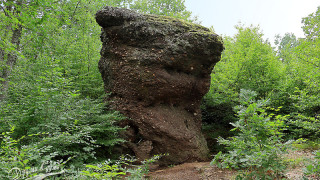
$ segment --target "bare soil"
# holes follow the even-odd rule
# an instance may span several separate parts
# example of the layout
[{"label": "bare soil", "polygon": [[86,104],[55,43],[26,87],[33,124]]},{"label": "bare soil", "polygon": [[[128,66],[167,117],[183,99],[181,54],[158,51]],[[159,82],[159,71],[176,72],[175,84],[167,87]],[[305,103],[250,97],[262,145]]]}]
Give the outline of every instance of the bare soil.
[{"label": "bare soil", "polygon": [[233,179],[232,177],[237,172],[228,170],[222,170],[218,168],[215,166],[210,166],[210,162],[196,162],[194,163],[187,163],[179,165],[169,168],[152,172],[148,174],[148,177],[153,180],[226,180]]},{"label": "bare soil", "polygon": [[[146,178],[153,180],[231,180],[235,178],[238,172],[234,170],[220,169],[216,166],[211,166],[209,162],[195,162],[193,163],[186,163],[172,167],[167,168],[153,171],[148,174]],[[298,180],[302,179],[303,173],[303,169],[307,161],[313,157],[311,151],[292,151],[284,157],[288,163],[288,168],[285,174],[286,178],[290,180]]]}]

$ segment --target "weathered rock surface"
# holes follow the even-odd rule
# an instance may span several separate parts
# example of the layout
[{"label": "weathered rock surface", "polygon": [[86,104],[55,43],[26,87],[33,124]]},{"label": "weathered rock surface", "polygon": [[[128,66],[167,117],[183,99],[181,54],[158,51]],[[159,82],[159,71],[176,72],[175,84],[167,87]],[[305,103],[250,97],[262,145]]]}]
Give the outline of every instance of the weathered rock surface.
[{"label": "weathered rock surface", "polygon": [[206,142],[201,132],[201,122],[200,101],[207,92],[210,85],[210,74],[215,63],[219,61],[223,47],[220,37],[211,32],[207,28],[169,17],[150,15],[141,15],[130,10],[111,7],[107,7],[97,12],[96,19],[102,30],[101,39],[103,43],[99,67],[105,86],[105,91],[111,94],[109,98],[111,106],[131,119],[126,122],[129,127],[126,133],[128,141],[127,146],[141,159],[148,158],[154,154],[169,153],[160,163],[164,164],[175,164],[185,162],[206,160],[208,156],[208,150]]}]

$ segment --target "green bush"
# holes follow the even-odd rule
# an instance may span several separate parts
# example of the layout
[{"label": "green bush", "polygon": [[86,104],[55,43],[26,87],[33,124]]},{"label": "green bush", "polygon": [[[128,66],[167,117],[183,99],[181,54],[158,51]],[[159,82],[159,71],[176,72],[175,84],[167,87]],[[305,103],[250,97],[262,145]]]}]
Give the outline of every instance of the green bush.
[{"label": "green bush", "polygon": [[[47,147],[53,147],[47,150],[46,155],[54,152],[58,154],[57,158],[66,160],[71,157],[76,157],[69,161],[76,165],[81,165],[86,162],[92,162],[97,158],[95,154],[98,150],[105,156],[110,153],[113,146],[124,141],[118,137],[118,132],[123,130],[115,124],[124,117],[117,112],[105,110],[106,105],[103,101],[103,97],[94,100],[88,97],[83,97],[80,91],[74,89],[71,77],[65,77],[63,71],[59,65],[60,61],[56,60],[45,65],[45,72],[39,72],[35,69],[34,74],[24,74],[19,70],[12,78],[13,82],[8,90],[8,96],[5,102],[0,102],[1,106],[0,113],[0,132],[6,132],[11,126],[15,126],[15,130],[12,135],[13,138],[18,139],[29,134],[37,134],[41,132],[49,133],[45,138],[39,137],[30,138],[20,141],[20,145],[28,145],[37,144],[38,148]],[[98,157],[102,159],[107,157]],[[16,78],[21,80],[20,82]]]},{"label": "green bush", "polygon": [[[1,143],[0,150],[0,179],[26,179],[30,178],[37,179],[93,179],[122,179],[126,176],[126,179],[142,179],[149,170],[149,165],[160,159],[163,155],[156,155],[149,159],[142,161],[142,165],[134,165],[138,160],[128,155],[126,156],[120,156],[120,160],[108,160],[103,163],[92,165],[79,165],[76,169],[74,166],[67,168],[66,163],[72,159],[72,158],[65,160],[54,160],[61,155],[57,152],[53,150],[57,147],[48,146],[46,147],[41,147],[38,145],[48,140],[47,138],[43,138],[43,140],[35,144],[25,146],[21,146],[21,141],[25,139],[44,136],[48,136],[48,133],[32,134],[33,135],[24,136],[16,140],[10,136],[14,133],[14,128],[13,126],[9,132],[3,132],[0,136]],[[49,151],[54,151],[48,155]],[[72,157],[76,159],[80,157]]]},{"label": "green bush", "polygon": [[1,143],[0,150],[0,179],[25,179],[39,176],[43,176],[43,174],[47,174],[47,176],[55,175],[64,173],[64,167],[68,160],[67,161],[59,160],[53,160],[57,155],[57,153],[53,153],[45,155],[42,153],[47,151],[53,147],[45,147],[41,148],[34,144],[26,146],[21,146],[21,141],[25,139],[47,135],[47,133],[33,134],[16,139],[12,138],[12,135],[14,131],[14,127],[13,126],[9,132],[3,132],[0,136]]},{"label": "green bush", "polygon": [[165,155],[156,155],[153,157],[149,159],[142,161],[142,165],[132,165],[138,160],[128,155],[126,156],[120,156],[120,160],[114,161],[108,160],[101,164],[93,165],[86,165],[87,169],[88,170],[82,171],[82,175],[95,179],[124,179],[124,176],[126,179],[133,180],[139,180],[143,179],[145,174],[149,173],[149,165],[153,163]]},{"label": "green bush", "polygon": [[304,173],[305,177],[303,178],[308,179],[307,177],[311,177],[310,176],[315,179],[319,179],[320,177],[320,151],[318,150],[319,151],[315,151],[314,154],[315,155],[314,158],[311,163],[307,165]]},{"label": "green bush", "polygon": [[268,104],[268,100],[254,100],[258,93],[248,90],[241,90],[240,97],[240,104],[237,108],[239,121],[231,124],[235,127],[231,131],[236,131],[237,135],[228,139],[218,138],[219,143],[226,146],[228,152],[226,153],[219,152],[212,161],[212,164],[216,164],[220,168],[227,168],[244,170],[242,174],[237,177],[239,178],[268,179],[281,177],[284,170],[286,169],[280,155],[284,153],[286,148],[282,141],[284,126],[284,119],[287,117],[268,115],[264,107]]},{"label": "green bush", "polygon": [[[320,134],[320,118],[319,114],[320,110],[320,104],[319,87],[314,87],[312,88],[306,88],[302,90],[295,88],[294,94],[291,95],[291,99],[295,102],[291,104],[295,109],[291,114],[291,118],[287,121],[288,129],[288,133],[289,137],[296,139],[303,138],[307,138],[311,140],[317,140]],[[311,85],[307,87],[312,87]]]},{"label": "green bush", "polygon": [[226,137],[230,137],[233,133],[229,131],[233,128],[232,127],[229,122],[235,122],[236,118],[235,113],[231,105],[231,104],[224,103],[226,104],[216,104],[210,103],[210,101],[206,99],[202,102],[201,108],[202,116],[202,131],[204,134],[206,138],[207,142],[209,148],[212,153],[216,153],[222,150],[223,150],[223,146],[219,145],[216,139],[220,136],[226,138]]},{"label": "green bush", "polygon": [[[19,143],[22,145],[28,145],[37,144],[38,147],[52,147],[51,149],[47,149],[47,154],[53,153],[52,149],[58,154],[60,158],[66,159],[70,157],[76,157],[71,161],[80,165],[87,161],[92,161],[96,159],[95,152],[96,154],[97,149],[105,149],[103,154],[107,154],[111,152],[113,146],[124,141],[118,137],[118,132],[123,129],[115,125],[116,123],[123,118],[119,113],[103,111],[104,105],[101,100],[79,99],[75,97],[62,96],[58,96],[59,100],[56,108],[41,106],[37,107],[30,105],[29,108],[25,114],[11,114],[10,116],[6,116],[5,119],[10,118],[17,119],[10,124],[17,126],[16,131],[12,136],[15,138],[19,138],[28,134],[36,134],[39,132],[46,132],[48,133],[45,139],[38,137],[25,139]],[[57,100],[53,97],[48,100]],[[21,109],[24,107],[17,107]]]}]

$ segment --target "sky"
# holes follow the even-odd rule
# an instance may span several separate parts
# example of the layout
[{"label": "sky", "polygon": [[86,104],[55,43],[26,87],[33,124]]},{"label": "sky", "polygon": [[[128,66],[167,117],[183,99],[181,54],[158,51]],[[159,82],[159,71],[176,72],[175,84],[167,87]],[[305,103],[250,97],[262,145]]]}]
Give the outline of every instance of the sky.
[{"label": "sky", "polygon": [[187,10],[192,11],[195,16],[196,14],[204,27],[209,27],[213,26],[217,34],[222,35],[232,36],[237,32],[234,26],[239,24],[240,22],[246,26],[254,25],[255,26],[259,25],[260,29],[264,35],[264,38],[269,40],[273,45],[275,35],[279,34],[282,36],[286,33],[294,33],[298,38],[305,37],[301,28],[302,26],[301,22],[302,18],[307,16],[312,13],[316,12],[318,6],[320,6],[320,0],[185,0],[185,3]]}]

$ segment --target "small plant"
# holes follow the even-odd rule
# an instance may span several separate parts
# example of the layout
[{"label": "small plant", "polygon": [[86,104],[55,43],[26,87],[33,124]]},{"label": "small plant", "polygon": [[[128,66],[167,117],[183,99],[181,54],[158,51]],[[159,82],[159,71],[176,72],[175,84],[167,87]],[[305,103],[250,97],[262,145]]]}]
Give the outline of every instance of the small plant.
[{"label": "small plant", "polygon": [[59,160],[61,161],[56,161],[50,160],[56,156],[56,153],[45,155],[43,153],[52,147],[38,148],[36,144],[33,144],[29,146],[22,146],[20,142],[28,137],[39,136],[45,135],[48,133],[44,133],[32,134],[27,136],[23,136],[16,140],[12,138],[15,128],[11,126],[11,130],[8,132],[3,132],[0,136],[1,145],[0,148],[0,179],[24,179],[41,176],[42,177],[46,177],[64,173],[64,166],[67,161]]},{"label": "small plant", "polygon": [[86,165],[87,169],[88,170],[82,171],[82,175],[92,178],[97,179],[111,179],[124,178],[131,180],[138,180],[143,179],[144,175],[148,173],[150,164],[154,163],[155,162],[159,159],[165,155],[156,155],[149,159],[142,161],[142,165],[134,165],[132,164],[138,160],[128,155],[125,156],[120,156],[120,160],[114,161],[108,160],[101,164],[93,165]]},{"label": "small plant", "polygon": [[292,145],[293,147],[298,149],[301,150],[316,150],[320,148],[320,144],[319,141],[313,141],[308,139],[300,138],[298,139],[292,143]]},{"label": "small plant", "polygon": [[320,177],[320,150],[313,152],[314,156],[315,154],[314,158],[311,163],[306,166],[305,173],[304,172],[305,177],[303,178],[307,179],[307,177],[312,177],[314,179],[319,179]]},{"label": "small plant", "polygon": [[282,174],[285,169],[284,163],[280,157],[285,150],[285,145],[281,142],[283,134],[281,132],[284,128],[284,119],[287,117],[281,116],[268,115],[264,107],[268,104],[268,100],[262,100],[256,101],[255,98],[257,95],[255,92],[247,90],[241,90],[240,97],[240,106],[237,107],[239,120],[235,123],[231,123],[234,128],[232,131],[236,131],[238,134],[230,139],[218,138],[218,143],[225,145],[228,151],[227,153],[219,152],[210,164],[216,164],[219,168],[242,169],[242,174],[238,175],[237,179],[272,179],[282,177]]},{"label": "small plant", "polygon": [[105,163],[97,165],[85,165],[87,166],[85,167],[89,169],[85,171],[82,171],[83,175],[92,178],[101,179],[108,178],[106,179],[111,179],[115,177],[118,177],[122,175],[126,175],[126,173],[122,172],[121,169],[121,164],[118,164],[110,165],[110,161],[106,161]]}]

